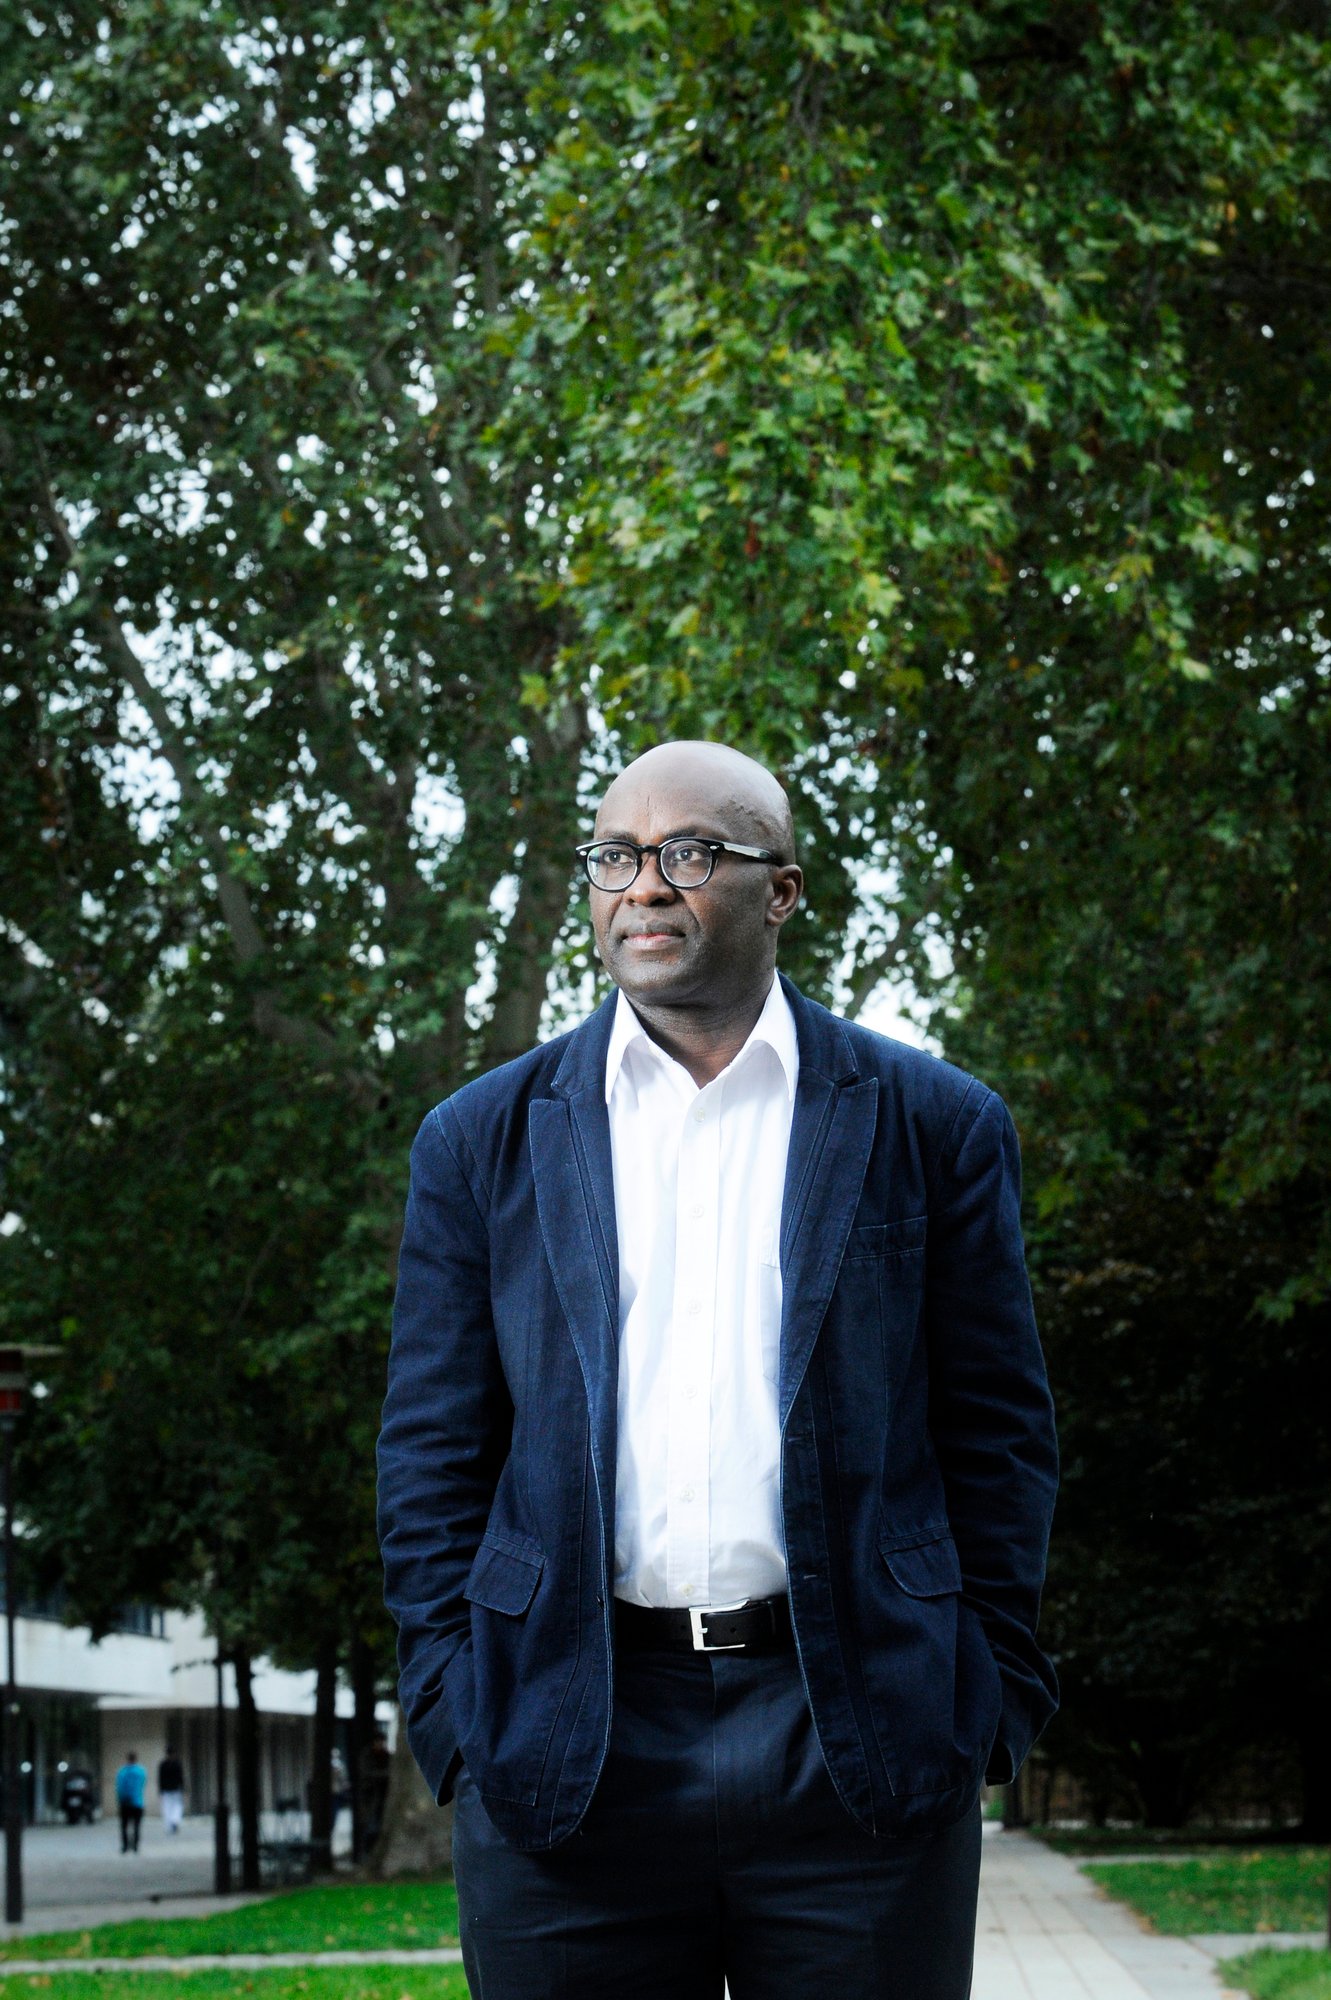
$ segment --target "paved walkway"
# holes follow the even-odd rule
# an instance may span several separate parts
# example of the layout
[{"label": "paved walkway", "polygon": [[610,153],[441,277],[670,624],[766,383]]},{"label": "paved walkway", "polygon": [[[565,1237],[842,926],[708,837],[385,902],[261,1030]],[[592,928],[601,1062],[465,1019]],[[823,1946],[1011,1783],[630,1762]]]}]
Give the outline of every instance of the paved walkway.
[{"label": "paved walkway", "polygon": [[[0,1926],[0,1937],[81,1928],[147,1917],[157,1919],[213,1915],[221,1908],[259,1900],[258,1896],[235,1891],[223,1904],[212,1891],[214,1828],[210,1816],[187,1816],[178,1835],[169,1835],[156,1815],[145,1815],[138,1853],[121,1854],[118,1821],[112,1817],[73,1827],[58,1825],[25,1829],[23,1841],[25,1920],[21,1926]],[[335,1851],[345,1852],[350,1840],[349,1814],[342,1812],[335,1827]],[[239,1835],[232,1815],[233,1846]],[[233,1855],[233,1871],[238,1880],[239,1862]]]},{"label": "paved walkway", "polygon": [[1218,2000],[1227,1991],[1214,1969],[1214,1958],[1190,1939],[1165,1937],[1146,1930],[1127,1906],[1110,1900],[1070,1861],[1029,1836],[987,1825],[982,1866],[973,2000]]}]

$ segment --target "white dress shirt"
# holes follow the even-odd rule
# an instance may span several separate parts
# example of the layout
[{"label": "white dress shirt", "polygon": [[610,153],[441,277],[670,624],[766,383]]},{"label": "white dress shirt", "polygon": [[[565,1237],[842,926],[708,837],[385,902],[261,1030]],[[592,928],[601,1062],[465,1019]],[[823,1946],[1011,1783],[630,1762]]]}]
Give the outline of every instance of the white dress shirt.
[{"label": "white dress shirt", "polygon": [[777,979],[744,1048],[705,1088],[652,1041],[621,991],[607,1054],[605,1086],[611,1137],[619,1259],[619,1346],[614,1594],[636,1604],[659,1607],[720,1605],[785,1592],[786,1570],[780,1508],[777,1386],[782,1292],[779,1259],[780,1216],[798,1069],[796,1024]]}]

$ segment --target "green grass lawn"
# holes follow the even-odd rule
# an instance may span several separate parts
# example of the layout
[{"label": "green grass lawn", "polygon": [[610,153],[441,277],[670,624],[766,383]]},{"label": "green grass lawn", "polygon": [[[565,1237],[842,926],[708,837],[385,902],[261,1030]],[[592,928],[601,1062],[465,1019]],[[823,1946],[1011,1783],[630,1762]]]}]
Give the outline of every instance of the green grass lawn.
[{"label": "green grass lawn", "polygon": [[[204,1918],[140,1919],[90,1929],[0,1939],[0,1962],[5,1958],[50,1958],[173,1955],[204,1953],[434,1948],[457,1943],[457,1896],[450,1880],[322,1885],[290,1892],[259,1903],[224,1909]],[[226,1985],[198,1992],[229,1992],[241,1989]],[[429,1992],[452,1993],[452,1987],[437,1987]]]},{"label": "green grass lawn", "polygon": [[1083,1871],[1108,1893],[1149,1918],[1159,1931],[1175,1935],[1203,1932],[1317,1931],[1325,1928],[1330,1858],[1325,1847],[1276,1847],[1201,1853],[1179,1860],[1086,1864]]},{"label": "green grass lawn", "polygon": [[1331,2000],[1331,1950],[1299,1949],[1287,1951],[1266,1950],[1225,1962],[1223,1976],[1226,1985],[1232,1988],[1242,1988],[1262,2000]]},{"label": "green grass lawn", "polygon": [[412,1969],[400,1965],[379,1967],[264,1971],[130,1972],[100,1975],[75,1971],[30,1974],[0,1973],[0,2000],[180,2000],[231,2000],[253,1995],[255,2000],[467,2000],[467,1987],[461,1966]]}]

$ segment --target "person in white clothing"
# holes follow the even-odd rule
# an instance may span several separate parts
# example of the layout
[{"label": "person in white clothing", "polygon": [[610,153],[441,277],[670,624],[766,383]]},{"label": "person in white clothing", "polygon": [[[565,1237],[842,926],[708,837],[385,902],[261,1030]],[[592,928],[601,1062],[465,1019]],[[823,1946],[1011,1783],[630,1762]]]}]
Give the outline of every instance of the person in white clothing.
[{"label": "person in white clothing", "polygon": [[185,1785],[183,1763],[169,1743],[158,1767],[158,1786],[161,1814],[165,1830],[172,1835],[179,1833],[183,1818]]}]

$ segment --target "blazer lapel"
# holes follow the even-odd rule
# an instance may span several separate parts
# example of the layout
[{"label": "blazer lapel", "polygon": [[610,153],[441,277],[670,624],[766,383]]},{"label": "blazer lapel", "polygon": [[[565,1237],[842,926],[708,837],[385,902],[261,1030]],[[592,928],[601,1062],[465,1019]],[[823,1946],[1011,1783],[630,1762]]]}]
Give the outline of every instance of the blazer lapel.
[{"label": "blazer lapel", "polygon": [[615,998],[614,994],[571,1038],[552,1084],[553,1095],[529,1104],[528,1131],[537,1207],[546,1254],[584,1378],[591,1420],[593,1454],[607,1504],[612,1494],[616,1449],[618,1326],[618,1255],[609,1124],[604,1095],[604,1068]]},{"label": "blazer lapel", "polygon": [[878,1079],[860,1077],[851,1044],[833,1016],[809,1002],[783,978],[797,1026],[800,1063],[782,1210],[781,1255],[783,1297],[778,1415],[783,1426],[799,1388],[834,1289],[849,1230],[856,1212],[876,1130]]}]

